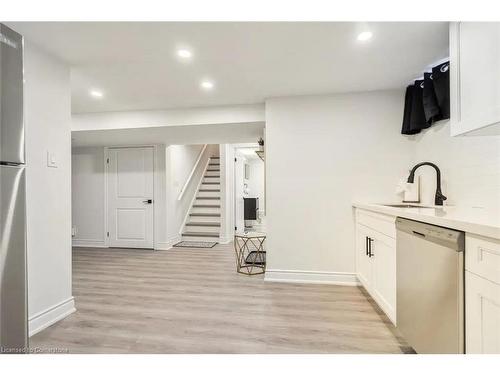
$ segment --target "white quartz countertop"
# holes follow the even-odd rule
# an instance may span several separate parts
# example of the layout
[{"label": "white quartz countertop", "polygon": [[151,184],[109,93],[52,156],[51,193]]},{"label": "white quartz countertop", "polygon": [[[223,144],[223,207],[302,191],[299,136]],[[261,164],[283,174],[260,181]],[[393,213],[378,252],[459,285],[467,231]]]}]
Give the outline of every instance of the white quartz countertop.
[{"label": "white quartz countertop", "polygon": [[380,204],[360,203],[358,202],[353,204],[354,207],[393,216],[396,216],[458,230],[497,239],[500,239],[500,210],[460,206],[404,207],[406,208],[395,207],[391,207]]}]

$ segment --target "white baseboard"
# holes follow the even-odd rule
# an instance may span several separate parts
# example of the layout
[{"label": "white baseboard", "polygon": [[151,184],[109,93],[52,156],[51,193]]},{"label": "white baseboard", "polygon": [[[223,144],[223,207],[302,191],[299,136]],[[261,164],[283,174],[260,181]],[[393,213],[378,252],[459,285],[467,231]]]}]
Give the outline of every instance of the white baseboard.
[{"label": "white baseboard", "polygon": [[72,239],[72,246],[75,247],[91,247],[102,248],[106,248],[108,247],[105,242],[104,240],[97,240],[77,239]]},{"label": "white baseboard", "polygon": [[72,313],[76,311],[75,305],[73,296],[72,297],[43,311],[29,318],[29,335],[30,337],[50,326],[66,317]]},{"label": "white baseboard", "polygon": [[323,284],[356,286],[360,284],[355,273],[333,272],[312,271],[290,270],[267,269],[265,273],[265,281],[274,282],[302,283]]},{"label": "white baseboard", "polygon": [[155,245],[154,249],[157,250],[167,250],[171,248],[171,244],[170,246],[168,242],[157,242]]},{"label": "white baseboard", "polygon": [[220,237],[218,242],[221,244],[228,244],[232,242],[233,241],[233,237]]},{"label": "white baseboard", "polygon": [[174,245],[182,240],[182,239],[181,235],[177,235],[164,242],[157,242],[155,246],[155,250],[168,250],[172,248],[173,246]]}]

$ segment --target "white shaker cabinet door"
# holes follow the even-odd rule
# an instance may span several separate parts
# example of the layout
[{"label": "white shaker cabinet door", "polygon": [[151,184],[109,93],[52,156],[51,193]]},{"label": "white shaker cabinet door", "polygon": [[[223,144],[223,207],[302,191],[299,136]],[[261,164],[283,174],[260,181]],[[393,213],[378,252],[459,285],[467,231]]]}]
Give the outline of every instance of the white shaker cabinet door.
[{"label": "white shaker cabinet door", "polygon": [[470,272],[466,271],[466,278],[465,282],[466,288],[466,352],[474,354],[484,353],[485,354],[500,354],[500,285],[485,279]]},{"label": "white shaker cabinet door", "polygon": [[373,290],[374,298],[382,309],[393,323],[396,324],[396,250],[394,240],[382,235],[372,237],[371,249],[373,266]]},{"label": "white shaker cabinet door", "polygon": [[357,224],[356,227],[356,266],[357,276],[359,280],[370,293],[371,288],[372,276],[372,269],[371,260],[368,253],[368,237],[369,239],[368,229],[361,225]]}]

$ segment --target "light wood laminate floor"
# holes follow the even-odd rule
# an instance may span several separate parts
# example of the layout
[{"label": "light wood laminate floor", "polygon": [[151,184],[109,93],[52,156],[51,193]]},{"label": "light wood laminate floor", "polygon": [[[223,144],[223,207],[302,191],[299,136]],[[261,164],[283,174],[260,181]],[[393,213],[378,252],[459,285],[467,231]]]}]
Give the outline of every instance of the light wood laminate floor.
[{"label": "light wood laminate floor", "polygon": [[76,302],[77,312],[31,338],[31,348],[61,348],[73,353],[402,353],[405,344],[362,289],[358,287],[264,282],[262,275],[249,277],[235,272],[234,251],[231,244],[207,249],[176,248],[166,251],[119,249],[75,248],[73,252],[73,292]]}]

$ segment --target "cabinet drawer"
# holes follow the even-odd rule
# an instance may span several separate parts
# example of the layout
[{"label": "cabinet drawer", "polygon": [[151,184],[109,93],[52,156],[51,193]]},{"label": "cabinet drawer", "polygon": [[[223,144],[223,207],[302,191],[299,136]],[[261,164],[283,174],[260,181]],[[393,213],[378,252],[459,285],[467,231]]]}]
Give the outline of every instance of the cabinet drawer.
[{"label": "cabinet drawer", "polygon": [[500,285],[500,241],[493,239],[466,233],[465,259],[465,268],[469,271],[496,283]]},{"label": "cabinet drawer", "polygon": [[365,210],[357,209],[356,212],[356,219],[358,223],[363,225],[385,235],[390,237],[394,239],[396,238],[396,230],[395,223],[396,217],[377,213]]}]

